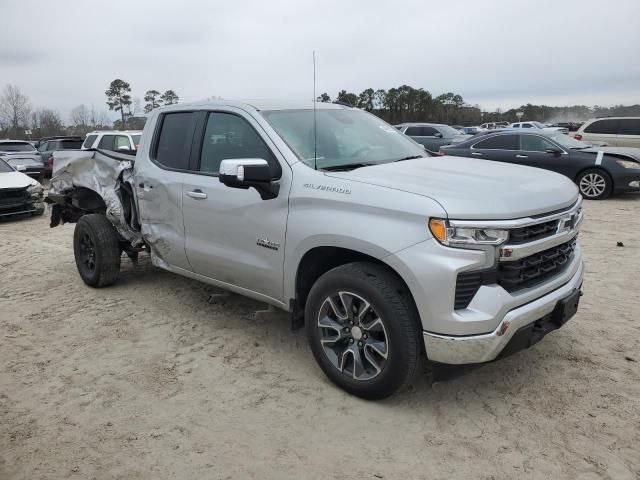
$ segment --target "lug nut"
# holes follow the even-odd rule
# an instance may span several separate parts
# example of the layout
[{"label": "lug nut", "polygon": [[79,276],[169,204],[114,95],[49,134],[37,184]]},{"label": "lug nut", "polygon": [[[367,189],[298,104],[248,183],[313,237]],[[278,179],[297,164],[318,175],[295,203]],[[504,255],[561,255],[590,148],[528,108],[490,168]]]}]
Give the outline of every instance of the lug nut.
[{"label": "lug nut", "polygon": [[359,347],[362,347],[363,346],[363,342],[359,341],[358,344]]},{"label": "lug nut", "polygon": [[350,344],[353,344],[354,343],[354,339],[352,338],[350,338],[349,341]]},{"label": "lug nut", "polygon": [[363,335],[364,340],[365,339],[369,338],[368,337],[368,336],[365,332]]}]

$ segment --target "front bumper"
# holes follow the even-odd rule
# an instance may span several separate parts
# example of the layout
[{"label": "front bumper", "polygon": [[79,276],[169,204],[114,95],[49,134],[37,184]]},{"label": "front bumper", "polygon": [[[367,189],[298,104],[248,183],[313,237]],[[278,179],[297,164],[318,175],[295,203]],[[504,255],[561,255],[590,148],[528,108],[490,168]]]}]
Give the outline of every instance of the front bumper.
[{"label": "front bumper", "polygon": [[[533,330],[533,324],[552,314],[558,302],[576,292],[582,286],[584,268],[581,259],[578,268],[568,282],[555,290],[531,302],[509,311],[502,319],[494,331],[486,334],[465,336],[450,336],[424,332],[424,339],[428,360],[441,363],[458,365],[489,362],[497,358],[510,343],[518,332],[521,337],[524,328],[530,326]],[[517,341],[518,346],[527,347],[529,343]]]}]

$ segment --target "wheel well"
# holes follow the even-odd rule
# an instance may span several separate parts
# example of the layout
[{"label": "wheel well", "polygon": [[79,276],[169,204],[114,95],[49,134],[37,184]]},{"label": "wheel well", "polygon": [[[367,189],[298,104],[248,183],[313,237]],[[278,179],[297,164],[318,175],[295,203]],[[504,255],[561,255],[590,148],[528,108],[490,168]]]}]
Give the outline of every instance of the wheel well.
[{"label": "wheel well", "polygon": [[76,187],[71,195],[71,205],[76,208],[89,212],[96,213],[100,213],[104,214],[106,211],[106,205],[102,197],[96,192],[90,189],[83,187]]},{"label": "wheel well", "polygon": [[336,247],[316,247],[307,252],[302,258],[299,264],[296,275],[295,296],[291,301],[292,326],[299,329],[304,323],[304,311],[308,295],[313,285],[319,277],[333,268],[349,263],[362,261],[377,264],[386,268],[396,277],[410,298],[415,308],[415,303],[408,287],[400,275],[388,265],[376,258],[360,252],[348,249]]}]

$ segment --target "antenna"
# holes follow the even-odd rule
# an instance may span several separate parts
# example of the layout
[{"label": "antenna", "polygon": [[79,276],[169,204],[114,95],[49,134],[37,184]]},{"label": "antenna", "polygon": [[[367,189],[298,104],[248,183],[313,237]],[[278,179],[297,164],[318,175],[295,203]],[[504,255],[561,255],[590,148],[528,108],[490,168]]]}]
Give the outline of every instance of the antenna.
[{"label": "antenna", "polygon": [[315,51],[313,51],[313,117],[314,139],[314,169],[317,170],[317,133],[316,110],[316,103],[317,99],[316,94],[316,70]]}]

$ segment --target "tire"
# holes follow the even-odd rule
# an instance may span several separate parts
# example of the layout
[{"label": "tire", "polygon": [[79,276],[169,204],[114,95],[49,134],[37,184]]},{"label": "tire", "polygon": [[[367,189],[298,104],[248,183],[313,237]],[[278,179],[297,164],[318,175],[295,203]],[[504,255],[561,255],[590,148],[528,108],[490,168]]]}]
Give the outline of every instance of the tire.
[{"label": "tire", "polygon": [[605,170],[594,168],[583,171],[579,174],[576,182],[580,191],[580,192],[585,199],[596,200],[600,200],[608,198],[611,194],[613,189],[613,182],[609,174]]},{"label": "tire", "polygon": [[81,217],[77,223],[74,232],[74,254],[77,268],[81,278],[89,286],[99,288],[113,284],[117,279],[120,270],[121,258],[121,250],[117,234],[114,228],[104,215],[96,214],[89,214]]},{"label": "tire", "polygon": [[44,214],[45,208],[46,207],[42,207],[37,209],[33,212],[33,216],[42,216]]},{"label": "tire", "polygon": [[[373,263],[357,262],[337,267],[323,274],[311,288],[305,308],[305,321],[307,337],[315,359],[328,378],[335,384],[349,393],[365,399],[381,399],[389,396],[409,383],[416,372],[422,347],[421,329],[416,310],[409,293],[399,279],[385,267]],[[359,353],[360,365],[356,366],[356,348]],[[350,306],[354,309],[349,314],[345,306]],[[353,320],[353,327],[348,323]]]}]

